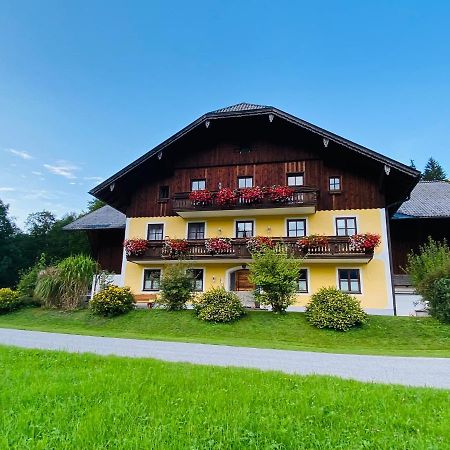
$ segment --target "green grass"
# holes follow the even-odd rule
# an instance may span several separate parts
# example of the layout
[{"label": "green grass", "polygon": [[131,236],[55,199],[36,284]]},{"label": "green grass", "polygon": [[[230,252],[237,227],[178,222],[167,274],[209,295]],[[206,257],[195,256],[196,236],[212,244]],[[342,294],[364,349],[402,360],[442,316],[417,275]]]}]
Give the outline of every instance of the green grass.
[{"label": "green grass", "polygon": [[0,316],[0,327],[118,337],[195,342],[241,346],[346,353],[450,357],[450,326],[442,324],[430,318],[393,317],[371,316],[367,325],[344,333],[317,329],[308,324],[303,313],[291,313],[280,315],[264,312],[251,312],[240,321],[230,324],[214,324],[202,322],[195,317],[192,311],[169,312],[161,310],[138,310],[117,318],[107,319],[94,316],[87,310],[70,313],[36,308],[28,308],[9,314]]},{"label": "green grass", "polygon": [[442,390],[366,384],[329,377],[310,376],[304,377],[245,369],[217,368],[146,360],[26,350],[0,346],[0,448],[31,449],[103,449],[107,448],[134,449],[420,449],[446,449],[450,440],[450,392]]}]

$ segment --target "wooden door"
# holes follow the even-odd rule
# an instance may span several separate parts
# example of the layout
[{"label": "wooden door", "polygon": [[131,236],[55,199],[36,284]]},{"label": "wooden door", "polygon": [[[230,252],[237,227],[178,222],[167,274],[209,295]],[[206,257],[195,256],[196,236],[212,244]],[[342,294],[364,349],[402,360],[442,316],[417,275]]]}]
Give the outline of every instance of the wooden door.
[{"label": "wooden door", "polygon": [[242,269],[235,272],[235,279],[236,291],[252,291],[255,289],[255,285],[249,281],[249,270],[247,269]]}]

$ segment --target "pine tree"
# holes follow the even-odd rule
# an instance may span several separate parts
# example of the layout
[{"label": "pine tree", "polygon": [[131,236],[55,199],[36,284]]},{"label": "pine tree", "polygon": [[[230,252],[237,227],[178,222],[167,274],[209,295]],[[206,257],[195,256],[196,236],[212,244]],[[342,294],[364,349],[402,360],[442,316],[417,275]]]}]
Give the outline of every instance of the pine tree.
[{"label": "pine tree", "polygon": [[430,157],[425,167],[422,179],[425,181],[443,181],[447,179],[447,175],[442,167],[437,161]]}]

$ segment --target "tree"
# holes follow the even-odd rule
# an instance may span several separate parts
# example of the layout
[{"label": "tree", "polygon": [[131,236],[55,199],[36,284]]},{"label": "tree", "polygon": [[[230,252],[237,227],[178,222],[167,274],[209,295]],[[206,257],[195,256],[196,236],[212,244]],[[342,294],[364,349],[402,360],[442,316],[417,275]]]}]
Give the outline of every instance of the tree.
[{"label": "tree", "polygon": [[250,279],[256,286],[255,297],[261,304],[270,305],[273,312],[284,312],[289,305],[293,303],[294,295],[297,290],[297,285],[301,263],[299,259],[289,256],[286,249],[282,246],[273,249],[266,247],[261,251],[253,253],[253,262],[249,264],[250,274]]},{"label": "tree", "polygon": [[447,179],[447,175],[442,167],[437,161],[430,157],[425,167],[422,179],[425,181],[444,181]]},{"label": "tree", "polygon": [[17,276],[16,266],[20,257],[20,252],[16,250],[15,242],[15,238],[19,231],[13,220],[9,215],[9,205],[0,200],[0,287],[11,287],[16,280]]},{"label": "tree", "polygon": [[95,198],[89,201],[88,202],[88,212],[92,212],[106,205],[106,203],[101,200]]},{"label": "tree", "polygon": [[56,219],[53,213],[45,210],[43,211],[29,214],[26,220],[25,225],[26,228],[32,236],[42,236],[48,233],[56,223]]}]

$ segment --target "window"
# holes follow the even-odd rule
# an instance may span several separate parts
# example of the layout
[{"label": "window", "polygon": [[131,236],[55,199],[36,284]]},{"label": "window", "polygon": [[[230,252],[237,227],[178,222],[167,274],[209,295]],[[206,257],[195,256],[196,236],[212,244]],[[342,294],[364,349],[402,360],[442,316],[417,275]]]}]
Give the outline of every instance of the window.
[{"label": "window", "polygon": [[191,181],[191,191],[201,190],[205,190],[206,188],[206,179],[196,179]]},{"label": "window", "polygon": [[236,237],[239,238],[243,238],[252,237],[253,235],[253,231],[254,225],[253,221],[237,221],[236,224]]},{"label": "window", "polygon": [[360,273],[359,269],[338,269],[339,289],[344,292],[351,293],[361,293]]},{"label": "window", "polygon": [[306,220],[304,219],[297,219],[293,220],[287,220],[287,236],[290,237],[302,237],[306,235]]},{"label": "window", "polygon": [[202,269],[188,269],[187,271],[192,277],[193,288],[195,292],[202,292],[203,290],[203,280],[204,270]]},{"label": "window", "polygon": [[238,188],[240,189],[253,187],[253,177],[238,177]]},{"label": "window", "polygon": [[307,273],[307,269],[301,269],[299,273],[299,275],[297,291],[301,293],[307,293],[308,291],[308,284]]},{"label": "window", "polygon": [[195,222],[197,223],[190,222],[192,223],[188,223],[188,227],[187,238],[190,239],[204,239],[205,237],[205,223],[203,222]]},{"label": "window", "polygon": [[302,186],[304,183],[304,174],[302,173],[291,173],[287,174],[287,185],[290,186]]},{"label": "window", "polygon": [[163,224],[149,224],[148,226],[147,239],[151,241],[156,241],[163,240],[164,226]]},{"label": "window", "polygon": [[357,233],[356,218],[354,217],[344,217],[340,218],[336,218],[336,232],[337,236],[351,236]]},{"label": "window", "polygon": [[333,176],[329,178],[329,191],[341,191],[341,177],[339,176]]},{"label": "window", "polygon": [[161,270],[159,269],[145,269],[144,272],[144,281],[143,290],[146,291],[158,291],[160,286]]},{"label": "window", "polygon": [[159,199],[161,200],[165,200],[169,199],[169,186],[160,186],[159,191]]}]

